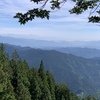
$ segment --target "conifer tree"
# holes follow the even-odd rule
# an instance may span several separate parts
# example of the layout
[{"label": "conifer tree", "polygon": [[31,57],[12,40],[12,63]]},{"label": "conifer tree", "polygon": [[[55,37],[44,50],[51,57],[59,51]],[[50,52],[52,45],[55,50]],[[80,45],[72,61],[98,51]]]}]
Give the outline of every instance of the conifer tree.
[{"label": "conifer tree", "polygon": [[57,84],[55,90],[56,100],[70,100],[70,92],[67,86],[63,84]]},{"label": "conifer tree", "polygon": [[30,71],[30,75],[29,73],[30,77],[29,76],[30,85],[30,90],[31,96],[31,100],[40,100],[42,92],[41,94],[41,90],[40,87],[41,81],[38,75],[38,71],[34,68],[33,67]]},{"label": "conifer tree", "polygon": [[44,66],[43,61],[41,61],[39,71],[38,69],[39,75],[40,76],[43,83],[44,84],[48,85],[47,84],[47,78],[46,73],[44,69]]},{"label": "conifer tree", "polygon": [[3,72],[3,71],[0,67],[0,100],[16,100],[15,97],[13,89],[13,86],[12,86],[9,78],[7,73]]},{"label": "conifer tree", "polygon": [[53,77],[49,71],[47,71],[47,80],[49,87],[49,88],[51,95],[52,100],[55,100],[55,81]]},{"label": "conifer tree", "polygon": [[71,93],[70,95],[70,99],[73,100],[80,100],[78,96],[74,93]]},{"label": "conifer tree", "polygon": [[[31,100],[31,96],[29,90],[30,83],[27,75],[29,70],[28,71],[28,67],[25,61],[23,63],[20,59],[19,61],[18,58],[20,56],[16,55],[18,56],[13,56],[13,58],[11,62],[11,66],[13,71],[12,76],[13,76],[11,80],[12,82],[13,88],[14,86],[14,91],[16,95],[16,99],[19,100]],[[16,54],[18,53],[13,53]]]},{"label": "conifer tree", "polygon": [[8,58],[5,52],[5,49],[3,44],[0,44],[0,66],[4,72],[9,72],[10,71],[9,62]]},{"label": "conifer tree", "polygon": [[43,61],[41,61],[39,71],[38,69],[39,75],[40,77],[42,82],[41,87],[42,95],[41,96],[41,100],[52,100],[51,93],[50,95],[49,85],[48,85],[46,71],[44,70],[44,66]]},{"label": "conifer tree", "polygon": [[18,61],[19,60],[19,56],[16,50],[12,53],[12,58],[14,61]]},{"label": "conifer tree", "polygon": [[98,100],[95,98],[91,95],[87,96],[84,100]]},{"label": "conifer tree", "polygon": [[0,100],[15,100],[14,91],[13,90],[13,86],[11,85],[10,76],[9,72],[11,72],[11,69],[9,65],[9,61],[7,57],[5,52],[4,45],[2,44],[0,44]]}]

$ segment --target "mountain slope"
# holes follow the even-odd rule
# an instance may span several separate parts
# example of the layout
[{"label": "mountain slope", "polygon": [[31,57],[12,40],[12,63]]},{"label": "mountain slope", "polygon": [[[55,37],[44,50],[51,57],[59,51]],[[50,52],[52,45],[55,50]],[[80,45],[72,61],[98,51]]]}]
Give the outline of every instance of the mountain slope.
[{"label": "mountain slope", "polygon": [[61,52],[69,54],[71,54],[82,57],[87,58],[89,58],[100,57],[100,50],[99,49],[91,48],[87,48],[73,47],[67,47],[65,48],[55,48],[55,50]]},{"label": "mountain slope", "polygon": [[80,57],[75,56],[70,54],[67,54],[52,50],[48,50],[34,49],[27,47],[23,48],[19,46],[17,46],[5,45],[6,52],[9,53],[10,58],[11,57],[11,53],[16,49],[21,58],[22,59],[26,59],[26,60],[30,66],[34,66],[38,68],[41,60],[45,61],[44,62],[45,68],[51,72],[54,76],[57,82],[65,83],[68,84],[69,88],[73,91],[77,93],[80,91],[84,92],[84,95],[93,94],[91,95],[97,96],[100,89],[100,61],[92,59],[87,59]]}]

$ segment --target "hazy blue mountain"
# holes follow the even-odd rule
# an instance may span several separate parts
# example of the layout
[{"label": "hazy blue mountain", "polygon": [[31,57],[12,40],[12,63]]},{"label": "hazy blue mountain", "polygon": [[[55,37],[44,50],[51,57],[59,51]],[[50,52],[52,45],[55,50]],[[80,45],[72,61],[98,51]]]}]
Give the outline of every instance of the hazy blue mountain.
[{"label": "hazy blue mountain", "polygon": [[21,47],[27,46],[35,48],[50,49],[52,49],[62,47],[80,47],[95,48],[100,49],[100,41],[91,41],[87,42],[81,41],[52,41],[40,40],[30,39],[16,38],[4,36],[0,36],[0,42],[5,43],[6,43],[14,45],[18,45],[23,46]]},{"label": "hazy blue mountain", "polygon": [[16,49],[21,58],[22,59],[26,59],[26,60],[30,66],[34,66],[38,68],[41,60],[45,61],[44,62],[45,68],[51,72],[54,76],[57,82],[64,83],[66,83],[73,92],[79,93],[79,91],[85,92],[84,93],[84,95],[93,94],[91,95],[97,96],[100,91],[100,60],[88,59],[84,59],[86,58],[79,57],[69,54],[62,53],[54,50],[49,50],[33,49],[29,47],[24,47],[16,46],[5,44],[5,47],[6,51],[9,55],[11,58],[11,53]]},{"label": "hazy blue mountain", "polygon": [[52,41],[40,40],[30,39],[16,38],[10,37],[0,36],[0,42],[2,43],[6,43],[14,45],[19,45],[23,47],[27,46],[35,48],[51,48],[60,47],[64,47],[67,46],[65,45],[70,46],[70,43],[68,42],[58,42]]},{"label": "hazy blue mountain", "polygon": [[82,57],[87,58],[89,58],[100,57],[100,50],[98,49],[92,48],[88,48],[74,47],[67,47],[65,48],[55,48],[56,51],[59,51],[64,53],[71,54]]}]

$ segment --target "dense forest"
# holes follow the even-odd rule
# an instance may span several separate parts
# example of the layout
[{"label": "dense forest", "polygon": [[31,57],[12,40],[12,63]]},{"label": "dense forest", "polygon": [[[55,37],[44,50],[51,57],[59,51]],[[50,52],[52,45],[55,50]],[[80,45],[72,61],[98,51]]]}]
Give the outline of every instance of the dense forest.
[{"label": "dense forest", "polygon": [[90,95],[86,97],[78,96],[74,93],[71,92],[67,86],[68,85],[62,84],[60,84],[56,83],[51,73],[50,72],[45,70],[44,67],[43,61],[40,62],[40,66],[39,69],[33,68],[35,67],[30,68],[25,60],[23,62],[20,58],[17,52],[18,51],[14,51],[14,53],[12,55],[12,59],[9,60],[9,57],[7,53],[6,55],[5,49],[3,45],[4,44],[0,44],[0,100],[97,100],[97,99]]}]

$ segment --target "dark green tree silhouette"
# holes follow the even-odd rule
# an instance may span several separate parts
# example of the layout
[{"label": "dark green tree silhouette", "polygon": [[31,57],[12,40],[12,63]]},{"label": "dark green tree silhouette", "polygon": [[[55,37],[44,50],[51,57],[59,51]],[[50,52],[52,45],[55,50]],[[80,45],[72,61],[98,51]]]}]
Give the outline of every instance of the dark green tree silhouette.
[{"label": "dark green tree silhouette", "polygon": [[14,61],[18,61],[19,60],[19,56],[16,50],[12,53],[12,58]]},{"label": "dark green tree silhouette", "polygon": [[11,64],[12,72],[12,77],[11,82],[14,88],[15,95],[17,100],[31,100],[31,96],[29,90],[30,83],[28,77],[28,73],[29,69],[25,61],[23,62],[19,60],[17,62],[17,59],[12,59],[11,63],[9,64]]},{"label": "dark green tree silhouette", "polygon": [[50,92],[48,83],[47,78],[46,71],[44,70],[44,66],[43,61],[41,61],[40,66],[39,70],[38,68],[39,78],[40,76],[42,83],[41,81],[41,86],[40,86],[42,94],[41,95],[41,100],[52,100],[52,98]]},{"label": "dark green tree silhouette", "polygon": [[56,100],[71,100],[70,97],[70,91],[66,85],[62,84],[58,84],[58,86],[57,84],[55,90]]},{"label": "dark green tree silhouette", "polygon": [[12,87],[10,80],[8,76],[8,73],[3,72],[2,68],[1,70],[0,68],[0,100],[16,100],[15,97],[13,89],[13,85]]},{"label": "dark green tree silhouette", "polygon": [[5,50],[4,47],[4,45],[2,44],[0,44],[0,100],[15,100],[15,97],[12,84],[11,85],[10,76],[12,74],[8,74],[11,73],[11,69],[9,65],[10,65],[9,61],[6,54],[4,50]]},{"label": "dark green tree silhouette", "polygon": [[98,100],[95,98],[91,95],[87,96],[84,100]]},{"label": "dark green tree silhouette", "polygon": [[51,95],[52,100],[56,100],[55,97],[55,83],[56,85],[54,78],[50,72],[48,70],[47,73],[47,80],[49,87],[49,88]]},{"label": "dark green tree silhouette", "polygon": [[41,86],[41,80],[39,76],[38,75],[38,71],[34,68],[33,67],[30,71],[30,75],[29,73],[30,77],[29,76],[30,85],[30,90],[31,96],[31,100],[40,100],[42,92],[41,94],[40,84]]},{"label": "dark green tree silhouette", "polygon": [[74,93],[71,93],[70,96],[70,100],[80,100],[78,96]]}]

